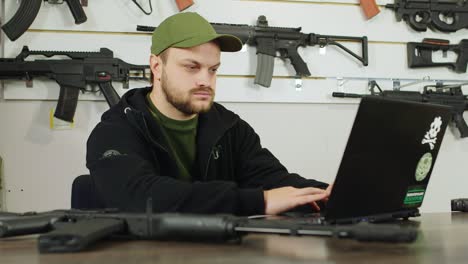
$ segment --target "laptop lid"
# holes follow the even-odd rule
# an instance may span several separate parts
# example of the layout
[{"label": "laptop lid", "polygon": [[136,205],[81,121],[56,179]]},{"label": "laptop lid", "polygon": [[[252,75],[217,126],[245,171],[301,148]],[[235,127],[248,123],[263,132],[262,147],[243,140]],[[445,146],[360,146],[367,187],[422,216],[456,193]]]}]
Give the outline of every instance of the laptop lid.
[{"label": "laptop lid", "polygon": [[326,220],[355,218],[385,214],[390,214],[403,211],[416,211],[421,205],[447,125],[451,120],[450,107],[424,103],[404,101],[369,96],[362,98],[343,156],[324,215]]}]

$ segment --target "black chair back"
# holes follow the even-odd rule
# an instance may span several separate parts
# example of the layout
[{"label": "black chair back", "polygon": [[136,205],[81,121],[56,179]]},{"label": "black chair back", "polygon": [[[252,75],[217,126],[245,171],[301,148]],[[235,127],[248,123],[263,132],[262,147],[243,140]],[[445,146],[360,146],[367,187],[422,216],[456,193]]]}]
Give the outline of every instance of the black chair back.
[{"label": "black chair back", "polygon": [[104,208],[104,205],[102,201],[99,197],[96,190],[94,183],[90,175],[80,175],[74,179],[72,185],[71,204],[71,208],[76,209],[80,209],[84,210],[89,209],[95,209]]}]

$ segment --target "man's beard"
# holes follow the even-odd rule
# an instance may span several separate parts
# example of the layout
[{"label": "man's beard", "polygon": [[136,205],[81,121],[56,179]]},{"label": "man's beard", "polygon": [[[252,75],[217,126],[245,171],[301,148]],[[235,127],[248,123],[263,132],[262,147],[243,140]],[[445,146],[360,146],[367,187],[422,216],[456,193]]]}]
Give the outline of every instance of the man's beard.
[{"label": "man's beard", "polygon": [[[163,69],[161,79],[161,87],[167,101],[178,110],[184,114],[189,115],[208,112],[213,104],[215,92],[211,87],[197,88],[192,89],[186,92],[187,96],[183,94],[175,92],[176,90],[170,83],[168,79],[165,71]],[[198,105],[193,103],[191,99],[193,94],[201,91],[205,91],[211,93],[211,98],[206,101],[209,100],[208,104]]]}]

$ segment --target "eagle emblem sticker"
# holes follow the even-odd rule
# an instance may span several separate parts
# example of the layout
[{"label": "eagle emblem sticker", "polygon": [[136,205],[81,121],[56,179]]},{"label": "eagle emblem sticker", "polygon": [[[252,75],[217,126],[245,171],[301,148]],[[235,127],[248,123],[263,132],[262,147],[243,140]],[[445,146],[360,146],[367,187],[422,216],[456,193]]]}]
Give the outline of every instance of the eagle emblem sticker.
[{"label": "eagle emblem sticker", "polygon": [[432,154],[428,152],[429,153],[425,153],[420,159],[418,163],[416,168],[415,177],[417,181],[423,181],[427,176],[432,166],[433,160]]}]

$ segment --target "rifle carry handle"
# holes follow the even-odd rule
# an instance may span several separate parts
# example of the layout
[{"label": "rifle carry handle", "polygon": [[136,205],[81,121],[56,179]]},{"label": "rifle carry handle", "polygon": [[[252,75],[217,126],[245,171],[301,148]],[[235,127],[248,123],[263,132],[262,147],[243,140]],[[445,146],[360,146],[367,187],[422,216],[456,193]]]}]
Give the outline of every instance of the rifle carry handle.
[{"label": "rifle carry handle", "polygon": [[14,41],[20,37],[31,25],[35,19],[40,9],[43,0],[25,0],[20,2],[20,6],[15,14],[6,24],[2,26],[2,28],[7,37],[12,41]]}]

